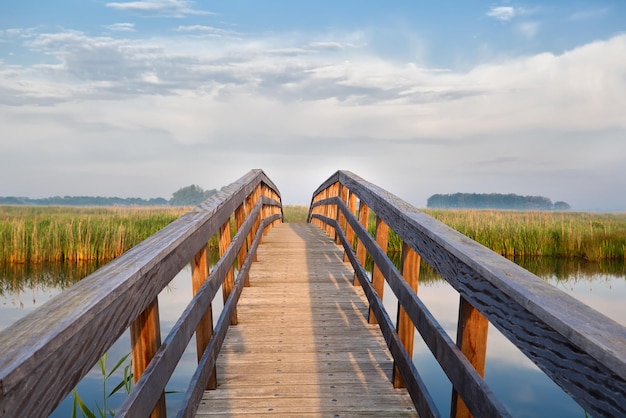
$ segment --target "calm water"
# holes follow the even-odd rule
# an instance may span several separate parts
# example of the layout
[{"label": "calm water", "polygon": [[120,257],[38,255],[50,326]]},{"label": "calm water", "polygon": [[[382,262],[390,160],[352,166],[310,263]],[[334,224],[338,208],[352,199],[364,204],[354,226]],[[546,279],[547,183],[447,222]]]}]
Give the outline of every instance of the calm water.
[{"label": "calm water", "polygon": [[[585,412],[494,328],[490,327],[489,331],[485,379],[515,417],[549,417],[562,416],[585,417]],[[620,323],[626,326],[626,276],[624,263],[586,263],[560,260],[526,259],[517,262],[550,283]],[[89,265],[66,267],[55,265],[35,269],[24,265],[0,268],[0,330],[43,304],[66,287],[95,270],[97,266]],[[418,294],[451,337],[455,341],[459,294],[424,265],[420,279]],[[449,415],[451,386],[444,374],[418,335],[415,344],[414,360],[438,406],[442,415]],[[192,297],[190,268],[183,269],[159,297],[159,302],[163,339]],[[166,390],[173,393],[166,394],[169,415],[174,415],[196,364],[195,343],[193,339]],[[99,368],[95,367],[77,387],[78,395],[91,407],[96,410],[96,402],[102,407],[103,379]],[[109,369],[131,349],[127,332],[109,349],[107,362]],[[53,413],[52,417],[68,417],[71,413],[72,400],[70,395]],[[395,319],[395,300],[387,287],[385,301],[391,317]],[[118,394],[108,399],[108,406],[114,408],[122,402],[124,395]],[[121,371],[110,378],[106,387],[109,392],[121,379]],[[213,307],[215,319],[221,310],[217,297]]]}]

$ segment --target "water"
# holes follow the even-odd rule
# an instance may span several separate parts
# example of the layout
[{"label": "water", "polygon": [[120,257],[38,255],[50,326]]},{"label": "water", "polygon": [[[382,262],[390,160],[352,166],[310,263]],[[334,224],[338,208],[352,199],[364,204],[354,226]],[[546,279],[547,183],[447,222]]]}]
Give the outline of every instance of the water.
[{"label": "water", "polygon": [[[493,327],[489,327],[485,380],[514,416],[523,417],[585,416],[585,412]],[[626,296],[626,268],[623,262],[585,263],[586,262],[543,259],[514,260],[560,289],[620,323],[626,326],[626,305],[622,302]],[[66,287],[95,270],[95,265],[71,266],[51,265],[37,268],[21,265],[0,268],[0,330],[40,306]],[[456,337],[459,295],[455,290],[426,266],[422,267],[418,295],[454,341]],[[416,335],[414,361],[443,416],[449,415],[451,392],[451,385],[418,335]],[[192,297],[190,268],[185,267],[159,296],[162,338],[164,339]],[[180,401],[196,365],[195,341],[192,339],[167,388],[166,398],[169,416],[178,410]],[[96,366],[81,382],[75,390],[89,407],[96,409],[96,403],[102,407],[104,386],[100,368]],[[125,333],[108,351],[107,359],[108,370],[130,351],[129,334]],[[53,411],[52,417],[67,417],[71,415],[72,399],[71,395]],[[395,318],[396,301],[388,287],[384,299],[391,318]],[[106,392],[114,388],[123,377],[122,368],[106,382]],[[107,400],[107,406],[112,409],[120,405],[125,396],[123,390]],[[214,318],[218,317],[222,307],[219,295],[213,306]]]}]

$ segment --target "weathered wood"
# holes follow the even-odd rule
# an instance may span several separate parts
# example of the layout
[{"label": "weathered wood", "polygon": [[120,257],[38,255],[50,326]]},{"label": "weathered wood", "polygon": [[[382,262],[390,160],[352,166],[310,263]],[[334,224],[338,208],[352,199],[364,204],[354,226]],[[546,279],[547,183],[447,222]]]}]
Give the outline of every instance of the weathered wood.
[{"label": "weathered wood", "polygon": [[[367,230],[369,218],[369,208],[365,202],[362,199],[359,203],[358,219],[361,225]],[[358,260],[361,265],[365,265],[366,256],[367,252],[365,247],[360,237],[357,236],[356,251],[356,256]],[[355,286],[359,284],[359,281],[355,273],[354,280],[354,284]],[[347,217],[349,215],[343,214]]]},{"label": "weathered wood", "polygon": [[[377,245],[386,253],[388,248],[389,229],[386,223],[376,216],[375,236]],[[385,279],[380,269],[377,265],[374,265],[372,275],[372,286],[380,299],[383,299],[384,287]],[[368,319],[370,324],[377,324],[377,321],[372,309],[370,309],[369,317]]]},{"label": "weathered wood", "polygon": [[585,305],[502,257],[430,217],[388,192],[347,171],[338,171],[318,188],[319,191],[338,180],[361,198],[406,242],[499,330],[586,410],[593,415],[626,416],[626,328]]},{"label": "weathered wood", "polygon": [[[481,377],[484,377],[484,373],[486,356],[488,325],[487,319],[476,309],[472,306],[461,296],[459,304],[459,316],[457,330],[457,345]],[[469,410],[463,401],[453,388],[452,394],[451,415],[457,418],[468,418],[472,416]]]},{"label": "weathered wood", "polygon": [[[192,271],[192,288],[194,297],[198,292],[202,285],[209,276],[209,268],[207,254],[207,245],[195,255],[191,263]],[[200,360],[213,334],[212,304],[209,304],[208,308],[202,318],[196,330],[196,345],[198,362]],[[216,378],[214,370],[206,388],[208,390],[216,388]]]},{"label": "weathered wood", "polygon": [[[348,190],[348,199],[347,204],[349,211],[352,216],[356,213],[357,197],[353,192],[351,192],[344,186],[345,189]],[[354,239],[355,235],[353,230],[349,223],[346,221],[344,229],[346,236],[351,248],[354,248]],[[344,260],[346,263],[349,259],[347,253],[344,253]],[[342,210],[338,212],[343,214]]]},{"label": "weathered wood", "polygon": [[65,398],[102,355],[159,294],[176,274],[187,264],[260,182],[274,186],[261,170],[253,170],[237,181],[226,187],[154,235],[51,300],[35,311],[0,332],[0,416],[47,416],[61,400]]},{"label": "weathered wood", "polygon": [[238,305],[239,325],[229,329],[217,360],[218,390],[205,393],[196,416],[271,413],[293,416],[312,414],[320,416],[374,414],[380,416],[415,416],[415,410],[406,391],[393,389],[390,380],[393,362],[378,328],[367,324],[368,307],[361,289],[352,285],[352,270],[342,261],[342,249],[316,227],[304,224],[283,224],[276,227],[267,235],[258,251],[258,262],[253,264],[250,274],[251,286],[244,288]]},{"label": "weathered wood", "polygon": [[[402,256],[401,273],[410,288],[417,294],[419,276],[421,260],[420,256],[409,246],[403,243],[402,250]],[[403,306],[398,301],[396,327],[399,337],[409,356],[412,358],[413,354],[415,327]],[[396,388],[405,387],[404,383],[396,365],[394,369],[393,381]]]},{"label": "weathered wood", "polygon": [[[135,383],[140,379],[152,359],[161,345],[160,323],[159,318],[158,299],[155,299],[152,304],[137,317],[130,327],[130,331],[132,351],[132,363],[133,376]],[[149,416],[152,418],[162,418],[166,417],[165,393],[161,390],[161,395],[156,405]]]},{"label": "weathered wood", "polygon": [[[508,412],[465,357],[410,287],[393,264],[376,244],[364,227],[353,217],[348,217],[348,208],[338,199],[333,199],[344,212],[355,233],[363,243],[374,262],[384,274],[392,290],[417,328],[425,342],[457,391],[475,416],[510,416]],[[398,363],[398,367],[416,406],[423,402],[423,390],[419,389],[417,373],[395,331],[391,332],[386,319],[381,328],[386,337],[389,347]],[[362,284],[368,280],[361,264],[351,257],[350,261]],[[382,306],[382,302],[375,296],[368,296],[371,306],[384,312],[379,315],[387,315]],[[335,220],[315,215],[323,221],[337,227]],[[423,416],[430,411],[418,408],[418,412]],[[348,248],[348,243],[342,238],[343,246]],[[372,286],[368,281],[368,287]]]},{"label": "weathered wood", "polygon": [[[219,249],[220,257],[224,255],[231,242],[231,224],[229,219],[224,223],[220,229]],[[223,300],[225,304],[234,286],[234,271],[232,265],[231,265],[228,271],[222,286]],[[230,320],[232,325],[237,325],[237,311],[235,309]],[[264,207],[261,211],[265,211]]]}]

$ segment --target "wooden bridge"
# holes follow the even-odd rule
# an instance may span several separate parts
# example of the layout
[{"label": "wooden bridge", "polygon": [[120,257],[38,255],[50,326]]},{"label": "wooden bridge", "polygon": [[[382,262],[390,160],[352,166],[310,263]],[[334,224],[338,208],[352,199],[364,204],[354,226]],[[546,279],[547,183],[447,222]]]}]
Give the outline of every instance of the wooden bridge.
[{"label": "wooden bridge", "polygon": [[[135,386],[115,416],[166,416],[164,389],[188,343],[195,336],[199,364],[176,416],[264,414],[338,416],[440,416],[427,387],[411,360],[414,337],[423,339],[452,384],[452,416],[511,416],[483,379],[488,326],[490,322],[592,416],[626,416],[626,329],[514,264],[429,217],[393,195],[345,170],[335,173],[313,193],[308,225],[281,224],[281,193],[261,170],[253,170],[173,223],[0,333],[0,417],[46,417],[70,392],[122,333],[130,328]],[[453,342],[416,295],[420,260],[425,260],[460,293],[457,341]],[[186,264],[191,264],[194,297],[165,339],[161,338],[157,296]],[[397,269],[385,254],[391,229],[403,242],[402,261]],[[392,321],[382,301],[385,280],[398,301],[398,316]],[[220,259],[209,272],[206,244],[216,232],[219,236]],[[221,286],[224,308],[214,323],[211,306]],[[371,275],[365,269],[367,255],[374,263]],[[370,219],[375,219],[374,234],[368,232]]]}]

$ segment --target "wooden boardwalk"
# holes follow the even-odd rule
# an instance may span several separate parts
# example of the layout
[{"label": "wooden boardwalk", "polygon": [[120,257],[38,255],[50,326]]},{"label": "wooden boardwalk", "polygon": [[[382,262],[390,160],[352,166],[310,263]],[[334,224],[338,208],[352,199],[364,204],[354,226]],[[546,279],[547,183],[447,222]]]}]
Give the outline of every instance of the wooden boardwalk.
[{"label": "wooden boardwalk", "polygon": [[352,285],[353,269],[343,261],[343,251],[319,228],[310,224],[280,224],[271,230],[258,250],[258,262],[254,263],[250,275],[250,287],[244,288],[238,307],[238,325],[230,327],[217,362],[217,390],[206,391],[197,413],[197,418],[211,415],[234,416],[253,414],[281,416],[416,416],[415,408],[406,390],[392,388],[391,377],[393,361],[378,327],[367,323],[368,307],[362,289]]}]

